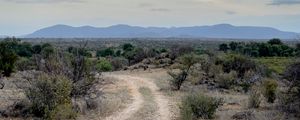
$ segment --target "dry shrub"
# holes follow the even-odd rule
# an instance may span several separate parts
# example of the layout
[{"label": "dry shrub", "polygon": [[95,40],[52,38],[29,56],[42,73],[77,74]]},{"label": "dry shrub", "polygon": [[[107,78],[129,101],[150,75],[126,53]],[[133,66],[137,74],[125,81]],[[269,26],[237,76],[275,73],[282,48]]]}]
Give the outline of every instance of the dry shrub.
[{"label": "dry shrub", "polygon": [[282,101],[282,105],[285,111],[286,112],[295,114],[298,117],[300,117],[299,112],[300,114],[300,63],[299,61],[292,64],[288,67],[287,68],[284,74],[284,78],[286,79],[289,84],[289,87],[287,91],[286,90],[284,94],[282,94],[281,98],[284,98],[280,101]]},{"label": "dry shrub", "polygon": [[116,58],[112,58],[110,61],[113,67],[113,70],[121,70],[126,66],[128,65],[128,61],[124,58],[120,57],[114,57]]},{"label": "dry shrub", "polygon": [[220,88],[230,89],[234,84],[235,86],[235,84],[237,77],[237,72],[233,71],[229,72],[231,73],[222,73],[218,75],[217,74],[216,80]]},{"label": "dry shrub", "polygon": [[268,79],[264,81],[263,86],[263,88],[264,92],[263,90],[264,95],[267,99],[267,102],[271,103],[275,103],[274,102],[276,98],[276,93],[278,85],[277,81],[272,79]]},{"label": "dry shrub", "polygon": [[77,114],[73,111],[71,103],[71,97],[72,85],[71,80],[63,76],[51,76],[46,74],[42,74],[44,75],[39,76],[38,80],[34,81],[34,82],[30,88],[26,91],[26,95],[29,100],[31,104],[31,113],[38,117],[42,117],[46,119],[68,119],[75,118]]},{"label": "dry shrub", "polygon": [[168,71],[168,73],[172,78],[171,80],[170,78],[170,83],[174,90],[180,90],[181,86],[186,79],[186,78],[188,74],[187,72],[183,71],[176,72]]},{"label": "dry shrub", "polygon": [[223,101],[220,99],[218,99],[200,94],[189,94],[182,100],[180,108],[181,118],[183,120],[193,120],[201,118],[208,119],[209,119],[213,118],[216,111],[219,106],[222,105]]},{"label": "dry shrub", "polygon": [[31,70],[36,69],[37,68],[32,58],[19,58],[16,63],[16,69],[20,71]]},{"label": "dry shrub", "polygon": [[250,108],[259,108],[260,107],[261,99],[261,94],[260,90],[257,86],[253,86],[251,90],[251,92],[249,98],[249,99],[248,103],[249,101],[248,106]]}]

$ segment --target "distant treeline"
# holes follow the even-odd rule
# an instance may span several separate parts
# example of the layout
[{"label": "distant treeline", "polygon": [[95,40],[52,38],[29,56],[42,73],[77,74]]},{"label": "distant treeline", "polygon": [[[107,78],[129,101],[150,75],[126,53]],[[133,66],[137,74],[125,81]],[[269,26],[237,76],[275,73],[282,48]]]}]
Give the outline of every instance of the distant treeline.
[{"label": "distant treeline", "polygon": [[300,44],[297,44],[296,47],[292,47],[285,44],[279,39],[275,38],[276,39],[272,39],[267,42],[252,42],[248,43],[242,42],[231,42],[228,44],[224,43],[219,45],[219,50],[221,51],[228,52],[228,51],[240,53],[248,56],[255,57],[272,57],[276,56],[283,57],[290,57],[300,55]]}]

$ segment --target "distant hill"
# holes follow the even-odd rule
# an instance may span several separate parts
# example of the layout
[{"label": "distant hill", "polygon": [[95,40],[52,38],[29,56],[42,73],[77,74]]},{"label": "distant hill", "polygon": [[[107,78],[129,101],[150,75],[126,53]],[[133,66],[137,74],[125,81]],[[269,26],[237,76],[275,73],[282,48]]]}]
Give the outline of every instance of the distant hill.
[{"label": "distant hill", "polygon": [[169,28],[163,27],[144,27],[124,25],[116,25],[108,27],[95,27],[89,26],[75,27],[64,25],[57,25],[41,29],[31,34],[25,35],[26,38],[128,38],[139,37],[162,38],[170,37],[195,38],[225,38],[248,39],[266,39],[275,38],[288,39],[292,39],[299,35],[299,33],[281,31],[273,28],[267,27],[242,26],[235,26],[228,24],[216,24],[218,25],[206,26],[179,27],[173,27]]}]

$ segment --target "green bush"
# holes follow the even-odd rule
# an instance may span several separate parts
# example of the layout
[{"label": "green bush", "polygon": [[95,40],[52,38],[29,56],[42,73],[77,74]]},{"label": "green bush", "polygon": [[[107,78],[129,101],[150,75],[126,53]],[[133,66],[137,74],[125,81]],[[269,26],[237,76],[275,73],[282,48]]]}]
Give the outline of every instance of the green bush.
[{"label": "green bush", "polygon": [[76,117],[76,112],[73,110],[72,105],[73,104],[63,104],[61,105],[57,105],[59,106],[55,107],[55,109],[49,112],[49,116],[48,119],[51,120],[60,120],[71,119],[75,119]]},{"label": "green bush", "polygon": [[134,47],[132,44],[128,43],[127,43],[122,46],[122,47],[124,51],[131,51],[135,48]]},{"label": "green bush", "polygon": [[223,60],[219,61],[222,63],[224,72],[226,72],[228,73],[233,70],[237,72],[238,73],[238,77],[243,77],[245,73],[246,72],[250,70],[256,71],[256,63],[249,58],[246,57],[242,55],[236,54],[229,54],[225,56],[226,57],[221,59]]},{"label": "green bush", "polygon": [[43,44],[42,47],[41,53],[44,58],[46,58],[51,57],[49,56],[55,52],[55,49],[51,44],[47,43],[45,44]]},{"label": "green bush", "polygon": [[276,98],[276,93],[278,85],[277,81],[276,80],[268,79],[266,80],[265,80],[263,84],[264,88],[264,95],[267,99],[267,102],[271,103],[275,103],[274,102]]},{"label": "green bush", "polygon": [[222,73],[218,75],[217,74],[216,80],[220,88],[230,89],[236,82],[237,76],[237,72],[233,71],[229,72],[231,73]]},{"label": "green bush", "polygon": [[34,60],[31,58],[27,58],[24,57],[20,58],[18,61],[17,59],[16,65],[16,69],[20,71],[31,70],[36,69],[37,68],[35,62],[34,64]]},{"label": "green bush", "polygon": [[219,50],[222,51],[227,52],[227,51],[229,48],[227,44],[225,43],[219,45]]},{"label": "green bush", "polygon": [[258,89],[255,85],[254,88],[253,86],[249,97],[249,99],[248,103],[249,101],[248,106],[250,108],[259,108],[260,107],[261,99],[261,92],[259,91],[259,87]]},{"label": "green bush", "polygon": [[75,118],[75,114],[72,109],[71,100],[71,95],[72,85],[71,80],[67,79],[66,77],[49,75],[44,74],[44,75],[39,76],[38,78],[26,92],[27,97],[31,103],[31,113],[38,117],[42,117],[46,119],[56,119],[59,115],[60,119],[64,119]]},{"label": "green bush", "polygon": [[113,68],[112,64],[107,60],[105,59],[103,59],[99,61],[98,62],[96,65],[96,69],[99,71],[104,72],[111,71]]},{"label": "green bush", "polygon": [[[112,48],[108,48],[103,50],[98,50],[96,54],[97,57],[101,57],[114,56],[115,54],[114,49]],[[119,52],[118,54],[120,54]]]},{"label": "green bush", "polygon": [[0,44],[0,70],[1,74],[3,74],[5,76],[9,77],[14,70],[15,66],[15,62],[17,61],[18,57],[14,49],[13,50],[14,44],[18,44],[14,41],[9,40],[7,41],[1,41]]},{"label": "green bush", "polygon": [[208,119],[209,119],[213,118],[216,111],[218,107],[222,104],[222,100],[211,97],[206,96],[201,94],[191,94],[182,99],[180,108],[181,118],[183,120],[193,120],[201,118]]}]

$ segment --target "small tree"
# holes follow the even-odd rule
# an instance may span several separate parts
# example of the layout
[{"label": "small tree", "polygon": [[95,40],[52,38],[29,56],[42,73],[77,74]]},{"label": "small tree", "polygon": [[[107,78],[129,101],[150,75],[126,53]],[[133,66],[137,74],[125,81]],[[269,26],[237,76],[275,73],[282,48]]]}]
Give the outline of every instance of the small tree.
[{"label": "small tree", "polygon": [[186,54],[179,58],[179,60],[181,64],[180,68],[179,66],[180,71],[179,73],[169,72],[168,72],[171,77],[173,77],[172,81],[171,79],[171,83],[175,88],[175,90],[180,90],[182,84],[186,79],[190,71],[192,66],[198,62],[200,58],[198,58],[200,57],[194,54]]},{"label": "small tree", "polygon": [[18,58],[18,57],[13,48],[13,44],[15,44],[15,41],[11,40],[8,40],[0,42],[0,70],[1,74],[3,74],[5,76],[9,77],[13,71],[15,67],[15,64]]},{"label": "small tree", "polygon": [[222,51],[227,52],[227,51],[229,48],[227,44],[225,43],[219,45],[219,50]]},{"label": "small tree", "polygon": [[127,43],[122,46],[122,47],[124,51],[131,51],[135,48],[134,47],[132,44],[128,43]]},{"label": "small tree", "polygon": [[234,41],[230,42],[229,46],[232,51],[235,51],[237,49],[238,45],[238,43],[236,42],[232,42]]},{"label": "small tree", "polygon": [[101,57],[114,56],[114,50],[112,48],[108,48],[106,49],[97,51],[97,57]]},{"label": "small tree", "polygon": [[282,45],[283,44],[281,40],[277,38],[274,38],[270,40],[269,39],[268,44],[275,45]]}]

